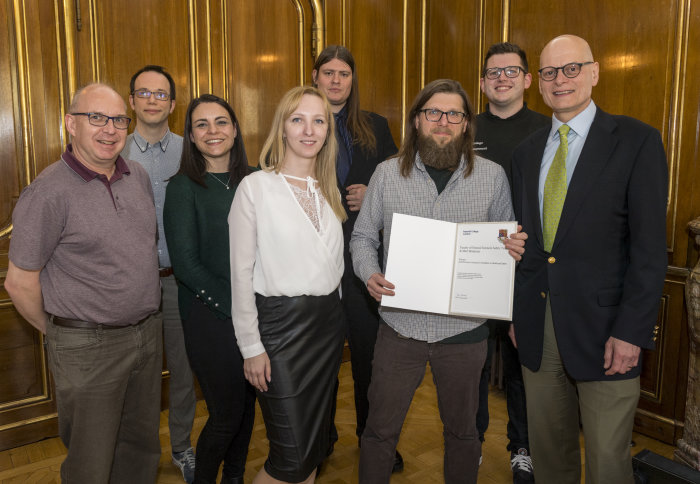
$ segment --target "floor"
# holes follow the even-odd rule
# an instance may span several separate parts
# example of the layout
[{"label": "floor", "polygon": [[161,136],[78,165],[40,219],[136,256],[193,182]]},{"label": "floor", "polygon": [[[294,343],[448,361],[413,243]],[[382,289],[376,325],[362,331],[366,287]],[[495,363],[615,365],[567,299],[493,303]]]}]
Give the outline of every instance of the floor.
[{"label": "floor", "polygon": [[[415,397],[406,420],[398,447],[405,458],[405,471],[393,476],[392,483],[442,483],[442,437],[434,386],[428,369],[425,378]],[[317,482],[321,484],[357,483],[359,452],[354,431],[355,420],[351,376],[349,363],[344,363],[341,367],[336,423],[340,437],[333,454],[326,463],[323,471]],[[54,438],[17,448],[0,452],[0,484],[33,483],[57,483],[60,465],[67,451],[58,438]],[[483,448],[483,462],[479,474],[478,484],[507,484],[512,482],[508,453],[505,449],[507,441],[505,431],[507,419],[504,393],[496,388],[491,388],[490,405],[491,421]],[[267,442],[263,423],[258,412],[250,446],[245,481],[250,482],[264,463],[267,453]],[[171,464],[167,420],[167,412],[161,412],[160,436],[162,453],[157,483],[178,484],[184,482],[178,470]],[[636,433],[633,438],[636,445],[631,449],[632,455],[646,448],[672,459],[673,447]],[[207,418],[205,402],[199,401],[193,431],[193,438],[196,439]]]}]

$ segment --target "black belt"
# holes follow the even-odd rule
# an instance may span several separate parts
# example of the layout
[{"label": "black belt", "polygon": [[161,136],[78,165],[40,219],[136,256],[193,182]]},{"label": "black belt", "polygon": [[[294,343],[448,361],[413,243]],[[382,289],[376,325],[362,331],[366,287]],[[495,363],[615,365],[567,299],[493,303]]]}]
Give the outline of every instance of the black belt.
[{"label": "black belt", "polygon": [[139,325],[149,319],[151,315],[145,317],[134,324],[120,325],[110,325],[66,318],[59,317],[54,315],[51,318],[52,323],[58,326],[70,328],[83,329],[119,329],[127,327]]},{"label": "black belt", "polygon": [[168,267],[164,268],[160,268],[159,270],[159,273],[160,277],[168,277],[172,275],[173,275],[173,271],[172,267]]}]

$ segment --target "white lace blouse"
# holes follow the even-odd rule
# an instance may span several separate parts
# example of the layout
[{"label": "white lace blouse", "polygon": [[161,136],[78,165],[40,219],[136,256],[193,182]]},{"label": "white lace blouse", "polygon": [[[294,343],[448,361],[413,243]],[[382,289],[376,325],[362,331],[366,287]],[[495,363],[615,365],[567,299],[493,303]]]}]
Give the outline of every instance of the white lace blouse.
[{"label": "white lace blouse", "polygon": [[228,219],[229,227],[232,303],[232,318],[239,347],[245,359],[265,352],[259,336],[255,293],[267,296],[327,295],[338,288],[344,268],[343,255],[343,237],[341,224],[319,191],[315,192],[311,182],[306,190],[290,185],[280,173],[258,171],[244,178],[237,189]]}]

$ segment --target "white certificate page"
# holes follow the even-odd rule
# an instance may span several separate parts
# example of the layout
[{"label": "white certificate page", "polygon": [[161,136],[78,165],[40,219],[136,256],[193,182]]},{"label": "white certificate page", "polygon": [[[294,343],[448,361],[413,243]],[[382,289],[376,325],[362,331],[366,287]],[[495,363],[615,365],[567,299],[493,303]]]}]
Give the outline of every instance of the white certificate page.
[{"label": "white certificate page", "polygon": [[496,319],[512,320],[512,313],[515,262],[504,246],[503,239],[517,230],[517,222],[491,222],[458,224],[450,307],[450,313]]},{"label": "white certificate page", "polygon": [[395,213],[393,217],[385,278],[395,285],[395,296],[382,296],[382,306],[444,314],[450,314],[510,320],[512,315],[512,299],[515,262],[505,249],[501,237],[516,231],[517,222],[473,223],[459,224]]}]

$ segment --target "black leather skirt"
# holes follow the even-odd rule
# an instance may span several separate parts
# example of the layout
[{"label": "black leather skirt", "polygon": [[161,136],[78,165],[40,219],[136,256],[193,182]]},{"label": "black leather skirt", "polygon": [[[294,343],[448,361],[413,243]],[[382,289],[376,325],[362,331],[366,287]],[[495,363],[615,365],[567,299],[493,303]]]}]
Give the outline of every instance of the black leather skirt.
[{"label": "black leather skirt", "polygon": [[271,363],[271,381],[266,392],[257,392],[270,444],[269,455],[264,468],[269,475],[276,479],[287,482],[300,482],[306,479],[326,456],[329,444],[329,437],[333,391],[341,360],[345,334],[344,319],[338,290],[326,296],[266,297],[256,294],[256,301],[261,339]]}]

